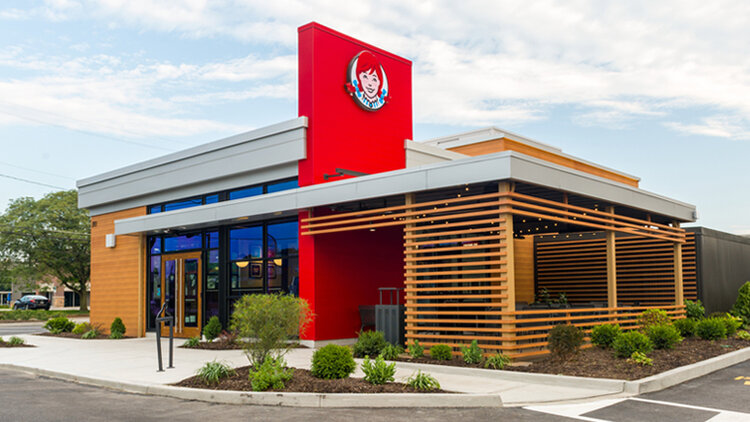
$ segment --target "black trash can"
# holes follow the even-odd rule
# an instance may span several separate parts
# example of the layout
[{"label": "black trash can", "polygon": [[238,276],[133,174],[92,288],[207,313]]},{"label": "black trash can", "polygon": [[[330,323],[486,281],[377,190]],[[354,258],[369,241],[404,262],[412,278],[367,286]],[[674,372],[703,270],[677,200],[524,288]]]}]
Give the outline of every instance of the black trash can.
[{"label": "black trash can", "polygon": [[[376,330],[383,332],[386,340],[390,343],[404,345],[405,343],[405,306],[401,305],[399,297],[401,288],[379,288],[380,302],[375,308],[375,322]],[[387,291],[389,298],[388,303],[384,303],[382,295]]]}]

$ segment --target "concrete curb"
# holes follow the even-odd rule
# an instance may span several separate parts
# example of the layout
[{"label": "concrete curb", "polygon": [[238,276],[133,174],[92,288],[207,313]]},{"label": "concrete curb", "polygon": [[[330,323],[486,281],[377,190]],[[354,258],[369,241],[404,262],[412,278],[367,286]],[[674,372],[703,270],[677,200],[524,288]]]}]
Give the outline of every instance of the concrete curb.
[{"label": "concrete curb", "polygon": [[102,387],[116,391],[169,397],[186,400],[204,401],[212,403],[299,407],[362,407],[373,408],[396,407],[461,408],[492,407],[502,407],[502,401],[499,394],[411,394],[407,393],[359,394],[345,394],[258,392],[248,392],[198,389],[161,385],[151,385],[114,381],[98,378],[79,376],[55,371],[9,364],[0,364],[0,368],[26,372],[34,375],[74,382],[81,384]]},{"label": "concrete curb", "polygon": [[745,348],[692,364],[680,367],[649,377],[634,381],[628,381],[624,382],[624,392],[631,395],[635,395],[658,391],[681,383],[716,371],[745,361],[750,359],[750,347]]}]

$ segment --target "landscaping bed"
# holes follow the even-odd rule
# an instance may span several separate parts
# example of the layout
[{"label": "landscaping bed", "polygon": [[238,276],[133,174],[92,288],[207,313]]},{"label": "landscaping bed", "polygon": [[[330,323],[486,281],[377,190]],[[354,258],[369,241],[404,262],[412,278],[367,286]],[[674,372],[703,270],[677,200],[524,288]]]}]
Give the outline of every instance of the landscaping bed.
[{"label": "landscaping bed", "polygon": [[79,311],[70,311],[60,310],[56,311],[38,310],[12,310],[8,311],[0,311],[0,323],[26,322],[33,321],[46,321],[52,318],[61,316],[80,317],[88,317],[90,313]]},{"label": "landscaping bed", "polygon": [[214,342],[208,342],[202,341],[196,345],[190,346],[186,342],[179,346],[179,348],[193,349],[206,350],[240,350],[244,348],[244,344],[239,342],[222,342],[218,341]]},{"label": "landscaping bed", "polygon": [[[327,393],[446,393],[446,391],[438,389],[430,390],[419,390],[402,383],[391,382],[380,385],[371,384],[360,378],[326,379],[320,379],[313,376],[309,370],[301,369],[295,369],[292,379],[286,382],[283,389],[267,391],[294,392]],[[183,387],[221,390],[252,391],[252,386],[249,380],[249,372],[250,366],[235,368],[236,374],[226,378],[222,378],[217,384],[206,384],[197,376],[186,379],[172,385]]]},{"label": "landscaping bed", "polygon": [[13,336],[15,337],[11,337],[9,341],[7,341],[0,337],[0,348],[7,348],[28,347],[35,347],[37,346],[27,344],[21,339],[17,337]]},{"label": "landscaping bed", "polygon": [[[64,332],[56,334],[49,332],[45,333],[40,333],[35,335],[43,336],[64,338],[79,339],[83,339],[81,335],[70,332]],[[106,339],[111,339],[109,335],[105,334],[99,334],[95,337],[92,337],[86,340],[93,339],[91,340]],[[123,339],[133,338],[134,337],[124,336],[120,338]]]},{"label": "landscaping bed", "polygon": [[524,372],[566,375],[573,376],[629,380],[637,380],[676,368],[701,361],[727,353],[745,348],[750,347],[750,342],[734,338],[713,341],[709,341],[693,338],[687,338],[670,349],[655,350],[647,355],[653,359],[653,366],[633,364],[624,359],[615,357],[613,350],[594,347],[581,350],[568,360],[563,362],[550,356],[526,366],[508,366],[505,370]]}]

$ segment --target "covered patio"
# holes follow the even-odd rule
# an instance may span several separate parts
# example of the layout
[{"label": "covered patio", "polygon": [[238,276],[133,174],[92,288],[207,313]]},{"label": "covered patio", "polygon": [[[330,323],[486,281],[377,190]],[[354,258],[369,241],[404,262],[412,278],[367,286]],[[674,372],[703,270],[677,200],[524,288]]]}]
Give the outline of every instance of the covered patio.
[{"label": "covered patio", "polygon": [[[637,329],[637,318],[643,310],[656,307],[666,310],[672,318],[684,317],[684,300],[695,297],[695,271],[684,258],[694,259],[694,250],[680,224],[686,221],[684,209],[670,214],[628,203],[627,196],[616,202],[611,196],[585,195],[565,189],[563,181],[548,186],[512,179],[503,179],[418,191],[376,199],[312,208],[300,221],[300,235],[323,237],[345,232],[401,229],[402,233],[403,274],[400,280],[405,290],[405,325],[407,343],[417,340],[425,347],[440,343],[451,345],[457,354],[459,347],[476,340],[486,353],[502,352],[516,359],[545,354],[549,329],[558,324],[573,324],[589,332],[594,325],[617,322],[625,329]],[[387,286],[394,286],[394,280],[387,280]]]}]

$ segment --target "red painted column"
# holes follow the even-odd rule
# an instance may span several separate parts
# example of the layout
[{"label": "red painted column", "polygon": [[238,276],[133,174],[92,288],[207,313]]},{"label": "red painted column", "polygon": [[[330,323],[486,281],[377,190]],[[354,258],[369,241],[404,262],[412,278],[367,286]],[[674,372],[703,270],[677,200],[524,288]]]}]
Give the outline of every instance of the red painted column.
[{"label": "red painted column", "polygon": [[[411,62],[405,59],[315,23],[311,23],[298,28],[299,42],[299,115],[308,117],[307,142],[307,158],[299,162],[299,185],[303,186],[340,180],[351,176],[334,177],[326,181],[325,174],[333,175],[338,168],[371,174],[405,168],[404,140],[412,138]],[[302,335],[302,339],[319,340],[355,337],[352,327],[360,327],[357,306],[372,301],[378,287],[402,283],[402,261],[397,258],[402,248],[400,236],[394,231],[383,230],[378,233],[363,232],[299,237],[300,261],[300,297],[308,300],[315,315],[313,324]],[[347,88],[350,61],[364,51],[371,53],[380,67],[379,79],[387,81],[385,104],[373,112],[357,104]],[[300,212],[300,220],[306,217],[307,212]],[[360,80],[358,86],[364,88],[365,83]],[[372,77],[373,71],[364,77]]]}]

